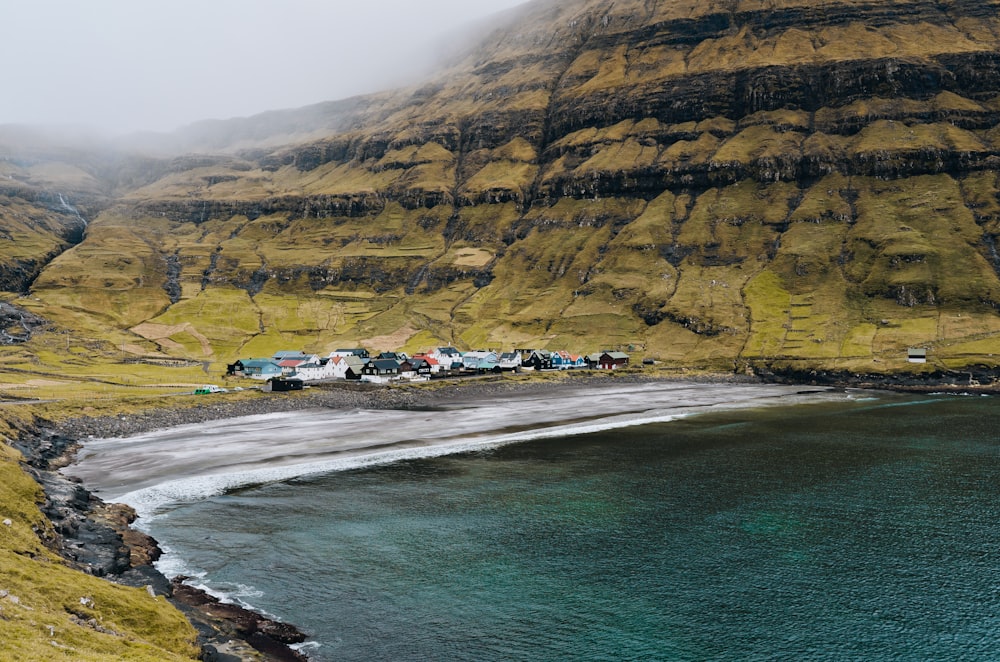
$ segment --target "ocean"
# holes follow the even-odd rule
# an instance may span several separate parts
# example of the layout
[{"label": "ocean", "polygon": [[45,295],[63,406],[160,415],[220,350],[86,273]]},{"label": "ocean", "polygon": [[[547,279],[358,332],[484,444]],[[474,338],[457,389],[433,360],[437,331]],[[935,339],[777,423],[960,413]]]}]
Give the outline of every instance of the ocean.
[{"label": "ocean", "polygon": [[[295,624],[311,636],[304,650],[314,660],[990,660],[1000,649],[1000,416],[995,398],[830,391],[754,386],[647,385],[470,403],[416,412],[325,411],[255,418],[87,443],[73,472],[101,494],[139,507],[142,525],[167,551],[160,568],[168,575],[185,574],[210,591]],[[368,430],[367,444],[345,440],[344,431]]]}]

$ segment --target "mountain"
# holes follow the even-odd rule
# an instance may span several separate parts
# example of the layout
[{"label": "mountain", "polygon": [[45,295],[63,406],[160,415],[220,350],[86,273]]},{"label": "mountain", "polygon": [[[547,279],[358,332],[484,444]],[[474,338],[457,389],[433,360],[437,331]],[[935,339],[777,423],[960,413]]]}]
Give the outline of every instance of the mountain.
[{"label": "mountain", "polygon": [[3,287],[24,296],[14,302],[55,325],[135,356],[222,362],[290,347],[322,352],[350,342],[378,349],[422,349],[435,345],[565,348],[582,352],[621,346],[672,364],[730,369],[766,365],[882,372],[903,368],[907,346],[927,347],[933,367],[955,369],[974,364],[995,365],[1000,351],[1000,180],[1000,0],[667,0],[537,0],[497,21],[494,31],[419,86],[248,119],[199,124],[171,137],[187,154],[167,157],[14,149],[0,136],[1,228],[12,237],[33,227],[30,255],[1,245]]}]

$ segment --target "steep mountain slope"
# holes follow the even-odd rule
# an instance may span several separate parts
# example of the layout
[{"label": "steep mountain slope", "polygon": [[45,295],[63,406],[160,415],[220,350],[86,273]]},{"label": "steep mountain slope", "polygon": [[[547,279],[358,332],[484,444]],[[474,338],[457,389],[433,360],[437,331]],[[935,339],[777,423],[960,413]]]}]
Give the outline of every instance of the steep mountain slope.
[{"label": "steep mountain slope", "polygon": [[537,1],[502,25],[476,49],[426,84],[325,108],[329,137],[290,147],[145,164],[141,178],[115,169],[114,194],[88,228],[85,241],[53,260],[33,283],[28,309],[91,335],[110,328],[130,331],[107,337],[136,354],[162,354],[218,362],[291,346],[323,351],[345,343],[415,349],[442,342],[466,346],[538,346],[589,351],[623,344],[674,363],[737,367],[745,362],[784,362],[857,370],[897,369],[908,345],[928,346],[937,366],[989,362],[1000,352],[1000,256],[995,245],[1000,231],[1000,0],[773,0]]}]

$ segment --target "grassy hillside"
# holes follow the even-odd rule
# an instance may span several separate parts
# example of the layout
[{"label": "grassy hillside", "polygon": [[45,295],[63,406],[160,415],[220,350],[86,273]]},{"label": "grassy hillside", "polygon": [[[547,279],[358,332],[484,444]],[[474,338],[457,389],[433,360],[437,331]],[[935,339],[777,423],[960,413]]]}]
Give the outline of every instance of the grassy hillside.
[{"label": "grassy hillside", "polygon": [[40,488],[20,467],[18,453],[0,442],[0,616],[0,638],[3,642],[3,658],[12,662],[24,661],[108,662],[124,660],[159,662],[199,659],[200,649],[195,643],[195,630],[163,597],[152,597],[143,589],[122,587],[69,568],[45,545],[56,537],[49,522],[39,510]]},{"label": "grassy hillside", "polygon": [[[1000,162],[1000,25],[996,2],[943,4],[924,1],[625,2],[535,2],[437,77],[412,88],[283,116],[284,129],[310,135],[309,120],[330,128],[326,137],[287,147],[142,164],[131,176],[127,167],[83,170],[116,174],[111,196],[95,207],[85,240],[47,263],[18,305],[51,321],[58,337],[0,352],[9,368],[76,380],[99,374],[157,373],[161,382],[189,384],[220,373],[226,361],[290,347],[325,352],[345,344],[412,351],[443,343],[467,347],[536,347],[584,351],[623,346],[672,364],[731,369],[766,363],[881,373],[906,368],[905,349],[916,344],[929,349],[929,370],[995,363],[1000,351],[1000,270],[997,166]],[[205,135],[206,145],[244,140],[252,120]]]},{"label": "grassy hillside", "polygon": [[[226,361],[294,346],[324,353],[344,344],[416,350],[437,344],[562,347],[591,351],[607,346],[632,345],[661,360],[698,365],[733,365],[735,361],[802,361],[824,367],[862,370],[899,368],[907,345],[928,346],[936,365],[952,367],[989,360],[998,350],[1000,283],[984,235],[982,200],[997,200],[996,176],[980,173],[959,178],[949,174],[924,175],[887,182],[878,178],[829,175],[808,186],[747,180],[694,194],[666,191],[648,202],[631,196],[593,200],[561,199],[551,206],[520,212],[513,202],[465,207],[450,218],[438,207],[409,210],[393,203],[366,217],[310,218],[281,213],[250,219],[242,215],[200,223],[103,215],[93,223],[87,241],[56,259],[35,283],[32,297],[16,302],[64,329],[66,352],[9,350],[7,364],[54,370],[75,355],[90,370],[88,359],[104,354],[110,359],[187,360],[183,383],[203,381],[196,364],[208,362],[216,374]],[[96,353],[88,340],[105,341]],[[161,376],[182,370],[157,368]],[[175,279],[173,303],[168,283]]]}]

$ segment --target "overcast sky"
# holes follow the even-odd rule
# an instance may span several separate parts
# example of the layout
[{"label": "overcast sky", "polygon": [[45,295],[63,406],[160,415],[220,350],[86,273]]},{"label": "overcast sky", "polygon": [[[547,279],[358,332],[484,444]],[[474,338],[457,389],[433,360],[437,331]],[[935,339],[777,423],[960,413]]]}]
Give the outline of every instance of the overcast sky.
[{"label": "overcast sky", "polygon": [[522,3],[526,0],[8,0],[0,13],[0,123],[89,125],[112,131],[167,130],[202,119],[224,119],[352,96],[398,85],[403,72],[424,67],[434,45],[458,28]]}]

